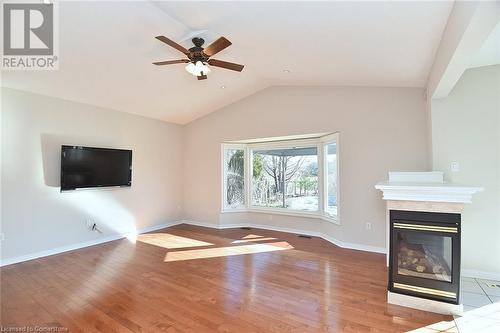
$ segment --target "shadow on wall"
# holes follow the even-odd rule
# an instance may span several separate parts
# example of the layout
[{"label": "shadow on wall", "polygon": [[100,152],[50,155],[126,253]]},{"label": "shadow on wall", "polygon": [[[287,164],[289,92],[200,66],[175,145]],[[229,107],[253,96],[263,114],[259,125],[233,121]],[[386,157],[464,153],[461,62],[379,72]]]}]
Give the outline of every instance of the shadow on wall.
[{"label": "shadow on wall", "polygon": [[100,140],[95,138],[85,137],[56,135],[43,133],[40,137],[42,157],[44,182],[46,186],[55,187],[60,187],[60,180],[61,148],[62,145],[75,145],[80,146],[103,147],[114,147],[115,143],[108,140]]}]

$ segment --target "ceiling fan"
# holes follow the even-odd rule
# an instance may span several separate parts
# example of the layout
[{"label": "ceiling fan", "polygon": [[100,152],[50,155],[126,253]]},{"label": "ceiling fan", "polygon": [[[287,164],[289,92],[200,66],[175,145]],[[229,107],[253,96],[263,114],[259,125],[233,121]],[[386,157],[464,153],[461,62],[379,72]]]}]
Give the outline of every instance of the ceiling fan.
[{"label": "ceiling fan", "polygon": [[166,61],[154,62],[155,65],[168,65],[172,64],[185,63],[187,64],[186,69],[192,75],[197,76],[198,80],[202,80],[207,79],[207,75],[210,71],[209,65],[212,66],[219,67],[231,70],[241,72],[245,66],[233,63],[209,58],[231,45],[232,43],[224,37],[221,37],[205,48],[201,47],[205,42],[203,38],[196,37],[192,39],[194,46],[189,49],[187,49],[166,37],[164,36],[156,36],[155,38],[176,49],[186,55],[188,59],[183,59]]}]

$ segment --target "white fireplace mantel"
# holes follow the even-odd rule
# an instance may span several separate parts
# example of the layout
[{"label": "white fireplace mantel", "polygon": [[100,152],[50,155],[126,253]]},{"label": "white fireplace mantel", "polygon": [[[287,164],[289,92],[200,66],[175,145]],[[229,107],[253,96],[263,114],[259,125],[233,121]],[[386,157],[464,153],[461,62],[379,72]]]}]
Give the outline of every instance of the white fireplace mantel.
[{"label": "white fireplace mantel", "polygon": [[443,183],[427,183],[405,182],[394,182],[386,181],[375,184],[375,188],[382,191],[384,200],[424,201],[431,202],[443,202],[466,203],[470,203],[472,195],[477,192],[482,191],[481,187],[462,186],[462,185]]},{"label": "white fireplace mantel", "polygon": [[420,201],[433,202],[466,203],[470,203],[472,195],[483,190],[481,187],[458,185],[444,182],[442,172],[389,172],[389,181],[383,181],[376,184],[375,188],[382,191],[384,200]]}]

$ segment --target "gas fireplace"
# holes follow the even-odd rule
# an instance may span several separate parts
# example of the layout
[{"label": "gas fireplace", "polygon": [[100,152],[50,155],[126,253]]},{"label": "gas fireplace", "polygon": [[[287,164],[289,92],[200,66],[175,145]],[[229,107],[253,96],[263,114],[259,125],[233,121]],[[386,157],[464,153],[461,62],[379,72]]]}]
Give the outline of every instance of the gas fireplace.
[{"label": "gas fireplace", "polygon": [[461,215],[453,213],[439,213],[408,211],[390,210],[390,247],[389,270],[389,291],[397,293],[455,304],[459,304],[460,258],[460,225]]},{"label": "gas fireplace", "polygon": [[387,298],[388,303],[449,315],[460,315],[463,311],[463,305],[459,303],[461,216],[467,203],[471,203],[473,194],[483,190],[481,187],[459,185],[444,182],[444,173],[439,171],[419,172],[396,172],[389,172],[389,179],[378,183],[375,187],[383,192],[383,198],[386,202],[387,215],[387,239],[389,278]]}]

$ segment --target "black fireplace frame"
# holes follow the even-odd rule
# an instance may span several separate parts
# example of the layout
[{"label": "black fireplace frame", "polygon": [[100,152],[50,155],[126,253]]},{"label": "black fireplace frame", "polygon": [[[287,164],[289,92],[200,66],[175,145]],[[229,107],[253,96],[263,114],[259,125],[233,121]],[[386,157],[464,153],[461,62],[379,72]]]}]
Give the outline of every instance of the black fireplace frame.
[{"label": "black fireplace frame", "polygon": [[[392,292],[433,300],[454,304],[459,304],[460,278],[460,262],[461,214],[410,211],[390,210],[390,238],[389,261],[389,277],[388,290]],[[452,241],[452,255],[451,282],[435,280],[421,277],[401,275],[397,273],[398,259],[396,253],[397,252],[395,238],[400,229],[394,228],[394,223],[402,223],[426,226],[435,226],[456,228],[458,233],[449,233],[437,231],[432,231],[405,229],[405,232],[416,232],[451,237]],[[442,291],[448,293],[455,293],[455,298],[418,291],[399,288],[400,285],[429,289]],[[395,288],[394,283],[398,284]]]}]

